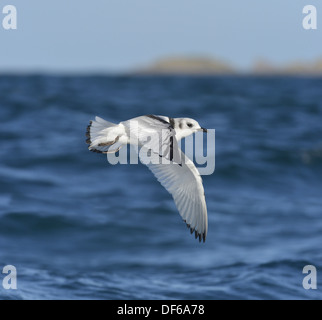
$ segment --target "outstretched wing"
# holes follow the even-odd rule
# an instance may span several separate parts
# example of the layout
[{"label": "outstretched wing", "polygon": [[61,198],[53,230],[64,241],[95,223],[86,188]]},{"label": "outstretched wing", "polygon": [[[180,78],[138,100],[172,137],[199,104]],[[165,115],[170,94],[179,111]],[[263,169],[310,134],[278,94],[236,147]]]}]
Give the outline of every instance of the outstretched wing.
[{"label": "outstretched wing", "polygon": [[197,169],[192,161],[180,150],[182,162],[181,165],[175,164],[147,164],[148,168],[152,171],[158,180],[162,185],[172,196],[181,216],[191,231],[191,233],[195,232],[195,237],[205,242],[208,229],[208,224],[207,209],[202,179]]}]

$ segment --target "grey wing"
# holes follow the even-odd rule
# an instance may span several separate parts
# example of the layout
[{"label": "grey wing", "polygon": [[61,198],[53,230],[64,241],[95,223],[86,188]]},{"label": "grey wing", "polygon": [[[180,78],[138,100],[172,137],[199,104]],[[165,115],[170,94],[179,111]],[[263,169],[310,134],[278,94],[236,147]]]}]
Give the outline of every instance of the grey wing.
[{"label": "grey wing", "polygon": [[161,165],[163,164],[147,164],[148,168],[151,170],[158,180],[172,196],[181,216],[191,231],[191,233],[195,232],[195,237],[205,242],[208,230],[208,222],[206,201],[201,177],[193,162],[185,156],[183,152],[180,149],[181,155],[181,159],[184,159],[181,165],[175,164]]}]

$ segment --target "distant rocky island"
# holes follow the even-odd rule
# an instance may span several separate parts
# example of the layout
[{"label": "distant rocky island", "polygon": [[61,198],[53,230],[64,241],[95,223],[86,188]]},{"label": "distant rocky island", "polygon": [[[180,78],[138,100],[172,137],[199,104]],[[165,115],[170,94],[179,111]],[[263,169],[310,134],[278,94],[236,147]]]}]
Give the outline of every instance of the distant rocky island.
[{"label": "distant rocky island", "polygon": [[316,60],[312,62],[306,62],[302,61],[292,62],[285,65],[281,65],[277,66],[269,62],[264,60],[260,60],[254,63],[252,68],[251,73],[255,74],[278,75],[318,75],[316,76],[322,75],[322,58]]},{"label": "distant rocky island", "polygon": [[297,61],[284,65],[275,65],[265,60],[257,60],[249,70],[241,70],[231,65],[230,63],[211,58],[199,57],[170,57],[168,58],[161,59],[151,64],[132,71],[131,73],[142,75],[239,75],[311,75],[322,76],[322,58],[312,62]]},{"label": "distant rocky island", "polygon": [[187,74],[194,75],[231,74],[235,73],[235,69],[230,64],[217,60],[209,58],[197,57],[171,57],[169,58],[161,59],[152,64],[138,69],[133,73],[151,75],[158,74],[163,75],[180,74],[184,75]]}]

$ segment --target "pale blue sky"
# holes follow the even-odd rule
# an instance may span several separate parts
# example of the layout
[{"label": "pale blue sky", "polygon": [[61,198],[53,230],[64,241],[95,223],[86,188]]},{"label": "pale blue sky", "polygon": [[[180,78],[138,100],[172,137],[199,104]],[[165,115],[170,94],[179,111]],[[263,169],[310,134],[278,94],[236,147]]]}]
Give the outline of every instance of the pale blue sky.
[{"label": "pale blue sky", "polygon": [[[322,2],[317,0],[155,0],[57,0],[53,1],[37,0],[0,0],[0,22],[4,16],[1,12],[3,7],[8,4],[16,5],[18,12],[18,31],[5,31],[0,23],[0,70],[14,71],[89,72],[122,71],[151,62],[164,56],[181,55],[198,55],[218,58],[232,63],[238,67],[246,69],[258,58],[264,58],[276,63],[283,63],[296,60],[311,60],[322,56]],[[318,31],[305,31],[302,27],[303,7],[309,4],[317,5],[318,13]]]}]

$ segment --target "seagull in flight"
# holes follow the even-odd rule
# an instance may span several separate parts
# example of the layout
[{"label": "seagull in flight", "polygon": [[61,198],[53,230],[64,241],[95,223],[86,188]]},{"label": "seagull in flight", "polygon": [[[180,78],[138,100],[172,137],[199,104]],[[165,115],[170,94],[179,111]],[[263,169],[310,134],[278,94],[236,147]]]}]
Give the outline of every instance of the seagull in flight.
[{"label": "seagull in flight", "polygon": [[90,121],[86,134],[88,147],[90,151],[103,154],[114,153],[118,151],[124,146],[128,144],[136,145],[142,148],[139,154],[140,161],[145,164],[152,172],[161,184],[172,196],[179,212],[184,221],[192,233],[195,233],[195,238],[205,242],[208,229],[208,224],[207,209],[204,190],[201,177],[198,170],[193,163],[182,151],[178,145],[178,141],[198,131],[207,132],[207,129],[202,128],[196,120],[185,118],[172,118],[164,116],[149,115],[145,115],[115,124],[96,117],[95,121]]}]

